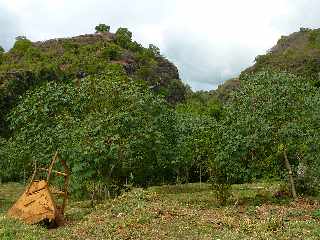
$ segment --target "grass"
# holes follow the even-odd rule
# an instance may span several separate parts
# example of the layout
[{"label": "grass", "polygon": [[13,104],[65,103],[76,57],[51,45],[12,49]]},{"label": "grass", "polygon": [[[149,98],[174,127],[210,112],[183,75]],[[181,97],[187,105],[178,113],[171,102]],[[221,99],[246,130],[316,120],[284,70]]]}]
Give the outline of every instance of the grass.
[{"label": "grass", "polygon": [[154,187],[145,190],[135,189],[115,199],[106,201],[91,208],[90,202],[80,202],[70,201],[66,215],[68,221],[67,225],[51,231],[39,225],[30,226],[6,217],[5,213],[23,189],[20,184],[6,184],[0,186],[0,239],[8,240],[15,239],[137,239],[240,239],[320,239],[320,202],[316,199],[310,199],[306,198],[293,202],[287,197],[277,198],[272,195],[281,188],[280,184],[274,183],[261,183],[257,184],[234,185],[232,189],[233,194],[229,203],[222,207],[217,204],[214,194],[208,184],[194,184]]}]

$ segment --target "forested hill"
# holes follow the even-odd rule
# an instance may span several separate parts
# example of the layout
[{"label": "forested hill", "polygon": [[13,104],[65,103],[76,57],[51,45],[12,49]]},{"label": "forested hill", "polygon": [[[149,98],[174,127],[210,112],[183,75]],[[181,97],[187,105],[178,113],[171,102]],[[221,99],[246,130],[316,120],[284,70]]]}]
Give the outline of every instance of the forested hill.
[{"label": "forested hill", "polygon": [[[255,64],[242,72],[240,75],[240,80],[245,75],[249,73],[256,73],[263,70],[284,71],[300,76],[308,78],[316,85],[320,86],[320,29],[313,29],[301,28],[299,32],[295,32],[287,36],[282,36],[278,41],[276,45],[269,50],[266,54],[257,56],[255,60]],[[235,78],[229,80],[224,83],[216,90],[211,92],[213,95],[217,96],[220,100],[225,101],[229,98],[231,92],[238,88],[240,84],[239,78]]]},{"label": "forested hill", "polygon": [[32,42],[25,37],[21,36],[16,38],[16,41],[12,49],[5,53],[1,47],[0,54],[0,136],[8,136],[8,126],[5,117],[16,104],[18,97],[23,95],[26,91],[47,82],[69,82],[73,81],[78,82],[85,77],[101,73],[118,65],[129,77],[138,81],[144,81],[154,92],[164,96],[169,103],[174,104],[182,101],[185,97],[186,89],[180,80],[178,70],[175,66],[160,54],[160,50],[155,46],[151,45],[147,48],[132,40],[132,34],[127,28],[120,28],[114,33],[109,32],[110,28],[103,24],[96,27],[96,33],[69,38],[54,39],[41,42]]},{"label": "forested hill", "polygon": [[[151,45],[147,48],[132,40],[132,33],[126,28],[120,28],[114,33],[110,33],[110,27],[104,24],[96,26],[96,33],[69,38],[54,39],[42,42],[32,42],[23,36],[17,37],[13,48],[6,52],[2,49],[0,57],[0,159],[0,181],[24,181],[32,172],[34,159],[39,165],[46,166],[56,150],[67,161],[72,173],[71,191],[77,194],[85,194],[97,190],[90,187],[98,183],[99,189],[106,187],[109,192],[117,194],[126,183],[143,186],[165,182],[174,182],[178,175],[180,179],[188,161],[188,170],[197,165],[188,157],[183,157],[178,148],[183,149],[185,154],[188,154],[184,137],[191,134],[189,127],[197,123],[204,124],[207,120],[189,118],[182,114],[180,118],[175,112],[175,107],[183,102],[190,91],[180,80],[177,68],[162,55],[156,46]],[[196,124],[194,130],[198,129]]]},{"label": "forested hill", "polygon": [[243,72],[244,73],[257,72],[267,68],[274,70],[286,71],[300,76],[312,78],[318,85],[320,80],[319,74],[320,72],[320,29],[316,29],[312,30],[311,29],[301,28],[299,32],[295,32],[288,36],[282,36],[274,47],[269,50],[267,54],[263,55],[257,56],[255,65],[248,69]]}]

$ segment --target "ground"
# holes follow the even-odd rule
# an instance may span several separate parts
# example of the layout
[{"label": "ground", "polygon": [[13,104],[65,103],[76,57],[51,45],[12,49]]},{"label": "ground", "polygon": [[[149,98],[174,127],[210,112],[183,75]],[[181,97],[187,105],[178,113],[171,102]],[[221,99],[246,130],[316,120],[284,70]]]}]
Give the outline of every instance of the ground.
[{"label": "ground", "polygon": [[320,202],[318,198],[301,198],[295,202],[283,194],[273,195],[281,188],[279,183],[265,183],[234,185],[232,189],[233,196],[226,206],[219,206],[215,199],[215,195],[208,184],[192,184],[169,186],[153,187],[146,190],[134,189],[113,200],[109,200],[91,207],[91,201],[71,201],[66,214],[68,221],[66,226],[49,230],[40,225],[29,226],[6,217],[5,213],[24,188],[21,184],[13,183],[0,185],[0,240],[24,239],[111,239],[222,239],[320,239]]}]

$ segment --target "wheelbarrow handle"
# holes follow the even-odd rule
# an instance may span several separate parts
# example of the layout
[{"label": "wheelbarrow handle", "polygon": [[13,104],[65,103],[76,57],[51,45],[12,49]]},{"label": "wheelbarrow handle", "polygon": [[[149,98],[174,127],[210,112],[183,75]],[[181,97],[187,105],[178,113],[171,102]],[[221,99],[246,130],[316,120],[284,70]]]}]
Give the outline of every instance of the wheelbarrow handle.
[{"label": "wheelbarrow handle", "polygon": [[34,161],[34,171],[30,181],[27,188],[26,193],[29,193],[30,188],[34,180],[35,176],[37,172],[37,163],[35,159]]}]

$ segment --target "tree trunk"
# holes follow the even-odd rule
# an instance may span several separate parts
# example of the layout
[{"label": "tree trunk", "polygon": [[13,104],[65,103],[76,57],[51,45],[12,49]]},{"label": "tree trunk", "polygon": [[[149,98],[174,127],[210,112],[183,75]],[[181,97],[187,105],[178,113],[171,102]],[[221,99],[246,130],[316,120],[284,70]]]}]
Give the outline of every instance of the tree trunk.
[{"label": "tree trunk", "polygon": [[202,186],[202,169],[200,164],[200,189]]},{"label": "tree trunk", "polygon": [[23,168],[23,184],[26,185],[26,174],[25,165]]},{"label": "tree trunk", "polygon": [[295,185],[293,177],[293,174],[292,169],[290,163],[288,159],[286,150],[284,150],[283,153],[284,155],[285,165],[287,169],[289,177],[289,182],[291,189],[292,195],[295,200],[297,199],[297,197]]}]

